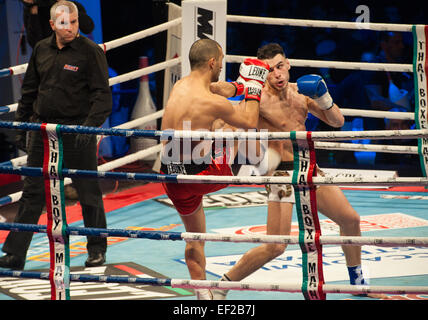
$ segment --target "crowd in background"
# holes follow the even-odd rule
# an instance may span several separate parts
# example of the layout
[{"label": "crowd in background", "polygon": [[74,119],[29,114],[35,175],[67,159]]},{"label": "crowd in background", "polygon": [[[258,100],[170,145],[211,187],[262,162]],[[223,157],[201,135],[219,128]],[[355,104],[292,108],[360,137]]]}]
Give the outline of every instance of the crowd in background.
[{"label": "crowd in background", "polygon": [[[301,27],[232,23],[228,23],[227,34],[227,53],[233,55],[255,55],[258,47],[269,42],[276,42],[282,45],[289,59],[302,59],[336,61],[367,62],[413,64],[413,35],[409,32],[379,32],[371,30]],[[323,77],[335,102],[342,108],[404,112],[414,112],[414,86],[413,73],[367,71],[326,68],[291,67],[290,79],[291,83],[304,74],[315,73]],[[285,6],[283,1],[276,0],[259,2],[249,6],[247,1],[236,0],[228,2],[228,14],[285,18],[342,21],[356,21],[363,12],[367,14],[363,23],[426,24],[427,20],[422,11],[402,1],[377,1],[357,10],[360,1],[333,2],[305,1],[289,0]],[[398,170],[400,175],[420,175],[419,158],[415,155],[410,155],[367,152],[336,152],[317,149],[317,159],[322,167],[344,167],[372,169]],[[414,121],[394,120],[360,117],[346,117],[346,126],[341,130],[370,130],[409,129],[414,128]],[[338,130],[323,123],[314,117],[309,116],[306,129],[316,131],[329,131]],[[408,141],[360,140],[352,142],[360,143],[397,144],[402,145],[417,144],[416,140]],[[228,64],[227,76],[233,77],[239,67],[235,64]],[[244,34],[253,41],[242,41]]]}]

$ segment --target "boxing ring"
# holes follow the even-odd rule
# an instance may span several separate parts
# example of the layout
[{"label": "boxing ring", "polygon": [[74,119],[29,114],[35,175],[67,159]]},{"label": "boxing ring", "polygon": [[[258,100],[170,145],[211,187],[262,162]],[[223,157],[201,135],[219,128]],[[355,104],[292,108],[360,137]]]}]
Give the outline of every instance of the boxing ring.
[{"label": "boxing ring", "polygon": [[[384,112],[353,109],[341,109],[344,116],[360,116],[392,119],[415,120],[419,129],[387,131],[283,132],[271,132],[264,134],[253,132],[203,132],[144,130],[133,129],[145,123],[162,117],[164,110],[110,129],[75,126],[0,121],[0,128],[42,131],[51,139],[56,139],[65,133],[83,133],[101,136],[113,135],[134,138],[147,138],[163,140],[173,139],[241,140],[245,139],[292,140],[297,160],[293,177],[253,176],[211,176],[173,175],[120,172],[111,171],[124,165],[160,152],[161,144],[98,166],[98,171],[75,170],[55,167],[55,174],[49,174],[42,168],[25,167],[26,156],[0,164],[0,173],[16,174],[27,176],[45,176],[45,181],[56,180],[65,185],[71,183],[71,177],[143,181],[156,184],[160,182],[177,183],[223,183],[247,189],[249,185],[260,188],[267,184],[292,184],[300,198],[295,210],[299,218],[299,235],[274,236],[259,234],[234,234],[221,232],[200,234],[184,232],[131,230],[128,226],[117,229],[102,229],[68,226],[63,204],[59,204],[60,215],[55,215],[55,208],[48,209],[48,225],[28,225],[12,223],[0,223],[0,230],[33,232],[41,235],[48,234],[50,242],[60,243],[62,247],[50,249],[51,256],[60,254],[65,257],[62,261],[51,260],[49,272],[0,270],[0,277],[50,280],[51,300],[71,299],[73,282],[109,283],[132,284],[187,289],[210,288],[235,290],[239,292],[254,291],[277,293],[302,293],[306,299],[325,299],[326,294],[355,294],[377,293],[417,295],[426,296],[428,292],[427,271],[421,285],[348,285],[335,283],[331,284],[323,277],[321,248],[325,246],[352,245],[376,247],[386,251],[390,248],[418,248],[417,255],[427,256],[428,236],[372,236],[350,237],[322,235],[316,208],[311,198],[312,192],[317,185],[338,185],[342,187],[414,187],[421,193],[428,184],[426,176],[419,177],[375,176],[340,177],[328,175],[320,178],[304,167],[313,167],[315,163],[314,148],[337,150],[419,154],[423,159],[428,132],[424,124],[426,105],[420,104],[414,113]],[[300,264],[303,276],[302,283],[277,281],[267,282],[245,280],[240,282],[207,280],[189,280],[185,278],[145,277],[143,273],[136,276],[96,275],[70,272],[69,249],[69,238],[88,235],[132,239],[145,239],[156,248],[185,241],[200,241],[251,245],[263,243],[277,243],[297,246],[305,257]],[[418,60],[411,65],[339,62],[290,59],[292,66],[340,68],[361,70],[418,72]],[[355,23],[233,16],[227,16],[227,22],[339,28],[351,29],[356,27]],[[99,45],[106,51],[178,26],[183,22],[180,17],[168,22],[123,38]],[[110,78],[110,86],[182,64],[183,60],[179,57],[146,68]],[[419,146],[374,145],[334,142],[354,139],[418,139]],[[405,194],[398,195],[382,194],[381,201],[397,201],[402,204],[411,201],[420,201],[417,205],[426,208],[423,195]],[[413,26],[370,23],[370,30],[417,32]],[[0,76],[10,76],[25,73],[26,64],[0,70]],[[15,202],[22,196],[19,192],[0,199],[1,207]],[[247,57],[226,55],[226,63],[240,63]],[[16,111],[17,104],[0,107],[0,113]],[[178,220],[178,214],[173,218],[169,207],[168,219]],[[259,217],[265,220],[267,211],[263,209]],[[61,225],[60,233],[53,227],[57,222]],[[310,214],[304,210],[311,206]],[[424,225],[423,234],[428,234]],[[276,299],[281,299],[281,295],[275,295]],[[51,148],[52,153],[60,151]],[[181,256],[178,262],[184,263]]]}]

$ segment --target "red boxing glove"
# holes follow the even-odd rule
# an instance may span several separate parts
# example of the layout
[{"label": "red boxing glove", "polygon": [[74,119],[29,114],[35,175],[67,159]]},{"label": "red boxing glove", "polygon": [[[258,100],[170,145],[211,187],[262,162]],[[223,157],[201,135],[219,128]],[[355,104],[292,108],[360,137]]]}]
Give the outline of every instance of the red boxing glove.
[{"label": "red boxing glove", "polygon": [[245,92],[245,100],[255,100],[260,101],[261,93],[268,74],[270,69],[269,65],[258,59],[248,58],[240,65],[240,75],[235,83],[239,84],[235,86],[237,89],[237,94],[239,90],[243,95]]},{"label": "red boxing glove", "polygon": [[231,84],[235,86],[235,92],[234,96],[238,96],[244,94],[245,87],[244,84],[237,81],[231,82]]},{"label": "red boxing glove", "polygon": [[246,58],[242,64],[241,62],[239,73],[241,74],[238,78],[237,82],[241,82],[240,79],[244,82],[255,80],[263,86],[266,80],[270,67],[269,65],[258,59]]}]

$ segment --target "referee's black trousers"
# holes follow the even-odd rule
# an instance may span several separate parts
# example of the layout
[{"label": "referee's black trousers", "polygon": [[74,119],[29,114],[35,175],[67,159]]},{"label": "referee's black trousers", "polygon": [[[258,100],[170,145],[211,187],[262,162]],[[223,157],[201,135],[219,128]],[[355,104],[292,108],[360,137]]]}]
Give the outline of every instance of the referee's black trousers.
[{"label": "referee's black trousers", "polygon": [[[77,192],[82,209],[83,220],[85,227],[106,228],[106,218],[103,204],[102,195],[98,180],[85,178],[79,179],[72,180]],[[24,180],[23,193],[19,203],[19,208],[15,219],[14,223],[37,224],[46,202],[44,188],[43,177],[30,177],[26,176]],[[69,134],[63,134],[63,167],[71,169],[97,170],[96,137],[92,136],[88,146],[75,148],[75,135]],[[23,258],[25,258],[33,236],[33,232],[10,232],[3,246],[2,251]],[[32,167],[43,167],[43,143],[40,132],[30,132],[29,137],[27,166]],[[88,236],[87,249],[89,253],[105,253],[107,248],[107,242],[106,238]]]}]

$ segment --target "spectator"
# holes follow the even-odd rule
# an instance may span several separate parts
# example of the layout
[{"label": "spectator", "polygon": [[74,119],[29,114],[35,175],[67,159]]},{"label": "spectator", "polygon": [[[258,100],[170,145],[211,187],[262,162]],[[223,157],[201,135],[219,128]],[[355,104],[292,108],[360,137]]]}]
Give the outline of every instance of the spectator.
[{"label": "spectator", "polygon": [[[420,166],[419,155],[415,154],[395,153],[387,153],[377,152],[375,160],[376,168],[386,170],[396,170],[399,176],[415,176],[420,177],[422,173]],[[385,119],[385,130],[405,130],[414,129],[413,121],[396,119]],[[392,145],[413,146],[417,146],[417,139],[394,139],[392,140],[379,140],[377,144]],[[398,112],[406,112],[406,109],[402,108],[394,108],[389,111]]]}]

